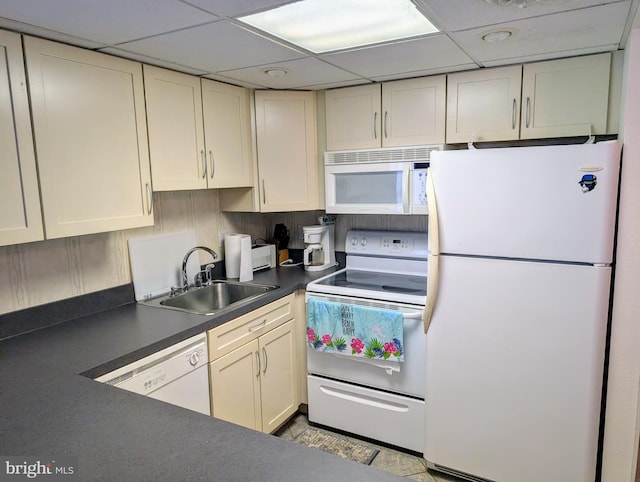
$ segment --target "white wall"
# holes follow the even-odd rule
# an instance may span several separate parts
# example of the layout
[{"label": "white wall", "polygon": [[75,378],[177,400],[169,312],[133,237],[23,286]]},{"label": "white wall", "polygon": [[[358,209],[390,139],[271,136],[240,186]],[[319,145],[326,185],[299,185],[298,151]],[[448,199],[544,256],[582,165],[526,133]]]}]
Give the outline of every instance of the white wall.
[{"label": "white wall", "polygon": [[602,482],[631,482],[635,480],[636,462],[638,452],[640,365],[640,69],[640,29],[633,29],[625,51],[625,80],[623,84],[623,108],[621,124],[621,138],[624,143],[620,202],[616,276],[614,290],[611,344],[603,457]]}]

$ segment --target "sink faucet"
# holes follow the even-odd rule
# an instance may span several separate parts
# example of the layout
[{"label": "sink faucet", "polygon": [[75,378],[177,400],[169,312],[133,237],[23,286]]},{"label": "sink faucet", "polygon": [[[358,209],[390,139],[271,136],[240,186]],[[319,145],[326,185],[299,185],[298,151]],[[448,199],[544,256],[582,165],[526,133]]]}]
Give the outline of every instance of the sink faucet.
[{"label": "sink faucet", "polygon": [[202,250],[207,252],[211,255],[214,260],[218,258],[217,253],[211,249],[207,247],[201,246],[197,246],[190,249],[186,254],[183,259],[181,275],[182,279],[182,290],[187,292],[188,286],[188,278],[186,270],[188,260],[190,256],[194,251],[198,250]]}]

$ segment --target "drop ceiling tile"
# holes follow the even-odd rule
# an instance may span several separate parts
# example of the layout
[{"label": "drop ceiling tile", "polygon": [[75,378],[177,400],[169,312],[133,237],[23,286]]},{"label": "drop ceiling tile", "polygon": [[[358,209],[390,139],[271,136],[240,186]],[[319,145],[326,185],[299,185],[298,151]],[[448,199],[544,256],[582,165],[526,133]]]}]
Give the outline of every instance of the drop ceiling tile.
[{"label": "drop ceiling tile", "polygon": [[[555,14],[533,19],[528,19],[497,25],[490,28],[478,28],[450,34],[457,44],[477,60],[484,63],[499,60],[503,63],[518,62],[522,59],[537,56],[557,57],[575,55],[586,50],[597,51],[609,50],[612,44],[617,45],[620,41],[629,5],[624,1],[590,8]],[[503,42],[484,42],[481,37],[487,32],[501,29],[513,31],[512,36]]]},{"label": "drop ceiling tile", "polygon": [[120,57],[148,64],[194,75],[201,75],[207,73],[207,72],[197,69],[190,68],[176,63],[158,59],[140,54],[129,52],[113,47],[109,47],[100,49],[99,51]]},{"label": "drop ceiling tile", "polygon": [[268,63],[285,61],[305,56],[295,50],[244,29],[226,21],[218,21],[212,23],[150,38],[118,45],[120,49],[169,61],[196,69],[212,73]]},{"label": "drop ceiling tile", "polygon": [[321,58],[337,66],[361,76],[369,78],[401,74],[410,74],[414,72],[441,72],[447,67],[475,63],[444,34],[439,34],[417,39],[330,54],[320,55]]},{"label": "drop ceiling tile", "polygon": [[[222,72],[221,74],[232,79],[255,83],[268,88],[279,89],[300,88],[311,85],[330,84],[346,81],[364,81],[360,77],[322,61],[312,58],[303,58],[290,61]],[[286,70],[287,74],[281,77],[271,77],[264,73],[265,70],[281,68]]]},{"label": "drop ceiling tile", "polygon": [[[479,27],[550,14],[609,3],[619,2],[622,0],[541,0],[537,3],[527,7],[507,6],[498,6],[490,4],[483,0],[456,0],[456,7],[452,8],[452,0],[416,0],[417,4],[423,7],[424,9],[443,30],[450,32]],[[622,3],[630,4],[630,0],[623,0]]]},{"label": "drop ceiling tile", "polygon": [[0,16],[55,31],[101,43],[106,45],[127,41],[208,22],[215,20],[216,16],[176,0],[117,0],[99,1],[77,0],[28,0],[2,0],[0,7]]},{"label": "drop ceiling tile", "polygon": [[0,17],[0,28],[17,32],[24,34],[31,35],[80,47],[91,49],[99,48],[104,46],[104,43],[76,37],[44,28],[31,25]]},{"label": "drop ceiling tile", "polygon": [[236,17],[277,7],[298,0],[235,0],[231,1],[209,0],[186,0],[187,3],[197,6],[207,11],[220,16],[231,17]]},{"label": "drop ceiling tile", "polygon": [[226,77],[220,74],[207,74],[202,76],[202,77],[217,81],[235,85],[251,89],[262,89],[266,88],[265,86],[237,80]]},{"label": "drop ceiling tile", "polygon": [[426,76],[449,73],[467,70],[471,70],[479,68],[478,64],[472,63],[453,66],[448,66],[441,69],[435,69],[411,72],[409,77],[406,73],[402,74],[392,74],[388,75],[371,77],[371,80],[377,82],[381,82],[404,79],[409,78]]}]

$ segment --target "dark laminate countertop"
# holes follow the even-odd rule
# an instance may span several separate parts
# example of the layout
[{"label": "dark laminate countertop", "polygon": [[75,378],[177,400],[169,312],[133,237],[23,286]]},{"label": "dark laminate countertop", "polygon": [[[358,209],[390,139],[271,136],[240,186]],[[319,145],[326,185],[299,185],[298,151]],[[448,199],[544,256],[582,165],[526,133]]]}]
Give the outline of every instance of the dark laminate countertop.
[{"label": "dark laminate countertop", "polygon": [[195,315],[131,303],[0,341],[0,456],[77,456],[79,479],[84,480],[141,480],[286,481],[390,481],[403,479],[382,471],[184,409],[93,381],[90,377],[95,377],[218,325],[306,286],[308,282],[327,273],[306,273],[300,268],[278,268],[254,274],[254,282],[281,286],[258,301],[214,316]]}]

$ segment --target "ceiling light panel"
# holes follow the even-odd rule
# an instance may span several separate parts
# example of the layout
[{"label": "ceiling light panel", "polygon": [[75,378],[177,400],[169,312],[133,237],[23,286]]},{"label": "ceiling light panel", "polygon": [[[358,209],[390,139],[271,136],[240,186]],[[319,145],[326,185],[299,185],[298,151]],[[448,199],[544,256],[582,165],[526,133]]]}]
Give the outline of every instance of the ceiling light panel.
[{"label": "ceiling light panel", "polygon": [[242,22],[315,53],[319,53],[340,50],[430,34],[439,31],[416,7],[411,0],[304,0],[259,13],[238,18]]}]

